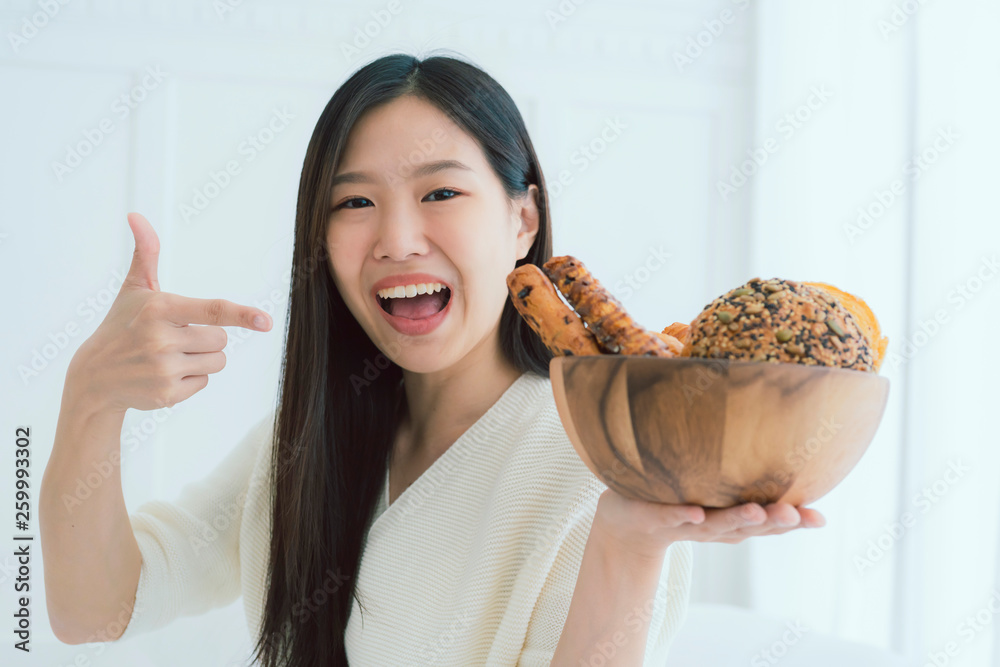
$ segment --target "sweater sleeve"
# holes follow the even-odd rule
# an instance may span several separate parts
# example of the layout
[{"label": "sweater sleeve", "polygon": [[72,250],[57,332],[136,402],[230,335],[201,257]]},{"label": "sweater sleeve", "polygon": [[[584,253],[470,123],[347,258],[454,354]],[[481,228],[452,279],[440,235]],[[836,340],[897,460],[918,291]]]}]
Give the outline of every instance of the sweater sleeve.
[{"label": "sweater sleeve", "polygon": [[[590,511],[579,514],[559,550],[530,619],[524,646],[516,667],[548,667],[552,660],[566,620],[578,576],[596,505]],[[675,636],[686,615],[689,601],[692,563],[692,544],[686,541],[673,543],[666,552],[657,591],[647,604],[621,620],[620,629],[626,641],[639,629],[640,615],[648,614],[650,621],[643,667],[664,667],[667,663],[667,656]],[[616,647],[612,646],[595,646],[595,651],[610,653]],[[603,655],[592,664],[602,664],[611,655]]]},{"label": "sweater sleeve", "polygon": [[132,616],[119,640],[163,627],[178,617],[195,615],[229,604],[239,597],[241,589],[239,551],[240,526],[250,477],[263,444],[271,438],[274,409],[253,425],[243,438],[217,466],[201,480],[185,485],[174,502],[154,500],[143,504],[128,516],[143,559]]}]

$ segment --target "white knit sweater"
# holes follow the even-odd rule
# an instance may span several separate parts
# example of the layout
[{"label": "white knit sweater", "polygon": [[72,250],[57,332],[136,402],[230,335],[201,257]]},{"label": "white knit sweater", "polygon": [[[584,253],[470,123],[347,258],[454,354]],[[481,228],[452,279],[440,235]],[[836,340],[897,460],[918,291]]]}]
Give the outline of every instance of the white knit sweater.
[{"label": "white knit sweater", "polygon": [[[364,603],[364,614],[354,600],[345,638],[349,662],[355,666],[440,665],[548,666],[565,623],[599,496],[607,488],[580,460],[561,425],[548,379],[526,372],[444,453],[389,506],[387,484],[369,530],[358,574],[357,593]],[[175,502],[149,501],[129,516],[143,558],[134,614],[121,639],[159,628],[180,616],[194,615],[231,603],[242,594],[250,636],[256,639],[264,599],[270,523],[264,484],[274,410],[260,420],[217,468],[201,481],[184,487]],[[689,601],[692,560],[691,542],[676,542],[668,548],[657,593],[618,622],[623,642],[635,635],[640,615],[651,614],[644,665],[662,667]],[[591,665],[604,664],[614,645],[595,646]],[[329,590],[335,590],[342,577],[331,571]]]}]

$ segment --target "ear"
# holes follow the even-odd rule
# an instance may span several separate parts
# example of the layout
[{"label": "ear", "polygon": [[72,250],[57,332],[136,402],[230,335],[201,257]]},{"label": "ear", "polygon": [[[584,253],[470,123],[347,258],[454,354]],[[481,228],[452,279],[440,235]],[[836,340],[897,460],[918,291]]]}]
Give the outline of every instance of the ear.
[{"label": "ear", "polygon": [[530,249],[539,230],[539,211],[537,203],[539,192],[537,185],[531,184],[519,208],[520,226],[517,237],[517,260],[523,259]]}]

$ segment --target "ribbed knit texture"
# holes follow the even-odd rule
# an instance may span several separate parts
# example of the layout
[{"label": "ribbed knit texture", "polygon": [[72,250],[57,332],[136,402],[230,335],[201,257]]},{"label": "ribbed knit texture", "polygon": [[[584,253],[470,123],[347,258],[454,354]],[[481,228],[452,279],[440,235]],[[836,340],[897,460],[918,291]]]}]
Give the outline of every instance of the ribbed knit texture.
[{"label": "ribbed knit texture", "polygon": [[[345,638],[349,663],[354,666],[436,665],[462,667],[481,665],[532,667],[549,665],[565,622],[600,494],[607,488],[579,459],[561,424],[548,379],[526,372],[444,453],[389,506],[385,485],[375,519],[370,523],[356,586],[365,610],[354,600]],[[121,639],[162,627],[174,619],[229,604],[242,594],[250,636],[255,637],[261,618],[269,543],[270,521],[264,485],[269,457],[273,411],[258,422],[218,467],[202,481],[185,486],[175,502],[150,501],[129,515],[143,559],[134,614]],[[691,542],[678,542],[668,548],[657,592],[616,624],[626,642],[635,636],[640,616],[651,615],[644,665],[662,667],[688,606],[692,564]],[[603,665],[614,646],[595,646],[591,665]]]}]

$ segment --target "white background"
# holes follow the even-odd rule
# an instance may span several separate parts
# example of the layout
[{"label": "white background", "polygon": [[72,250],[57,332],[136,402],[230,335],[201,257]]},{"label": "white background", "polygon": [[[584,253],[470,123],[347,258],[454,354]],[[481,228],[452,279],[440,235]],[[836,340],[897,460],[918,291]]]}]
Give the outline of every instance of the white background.
[{"label": "white background", "polygon": [[[3,291],[0,433],[10,441],[15,425],[32,426],[34,479],[39,482],[51,445],[67,365],[76,349],[99,324],[131,259],[133,244],[125,213],[138,210],[150,220],[161,241],[159,280],[163,290],[196,297],[220,297],[274,311],[276,327],[266,334],[230,329],[227,369],[170,414],[130,411],[125,426],[141,435],[123,443],[123,493],[131,510],[150,498],[168,499],[217,463],[276,399],[298,174],[313,124],[336,87],[365,62],[398,50],[423,57],[447,48],[482,66],[512,94],[524,116],[551,189],[555,254],[576,254],[611,288],[630,275],[641,287],[621,300],[640,323],[657,330],[674,321],[690,321],[710,299],[754,276],[827,281],[863,297],[877,313],[893,353],[881,371],[892,382],[888,409],[872,447],[844,483],[813,506],[826,514],[828,527],[729,545],[696,545],[694,602],[723,602],[798,621],[814,631],[898,651],[921,661],[955,643],[948,665],[1000,667],[995,615],[967,641],[961,625],[986,607],[997,583],[1000,500],[995,347],[1000,325],[1000,277],[987,268],[1000,249],[997,208],[998,100],[1000,2],[984,0],[703,1],[683,0],[472,3],[399,0],[402,11],[382,27],[370,22],[387,3],[242,1],[232,6],[187,0],[69,1],[47,20],[37,2],[0,1],[0,275]],[[100,665],[234,665],[247,638],[241,603],[172,625],[127,645],[63,646],[48,630],[37,541],[33,571],[33,656],[22,664],[69,664],[80,654]],[[188,221],[181,210],[233,159],[242,171]],[[295,116],[251,162],[240,143],[266,127],[276,108]],[[584,170],[579,151],[616,118],[625,128]],[[105,118],[113,129],[68,172],[55,166],[96,132]],[[0,613],[13,613],[12,556],[0,556]],[[114,100],[136,90],[143,98],[124,118]],[[653,249],[671,254],[664,268],[645,270]],[[971,470],[951,485],[944,475],[955,460]],[[889,529],[907,511],[917,524],[893,536]],[[347,48],[367,26],[373,37],[358,51]],[[10,473],[0,473],[0,498],[12,498]],[[935,498],[928,511],[914,499],[927,487]],[[720,192],[736,171],[746,176],[735,191]],[[574,181],[557,192],[555,185],[564,169]],[[0,466],[13,470],[13,453],[6,448]],[[858,207],[877,213],[860,226]],[[944,325],[927,326],[943,310]],[[915,180],[911,159],[924,164]]]}]

